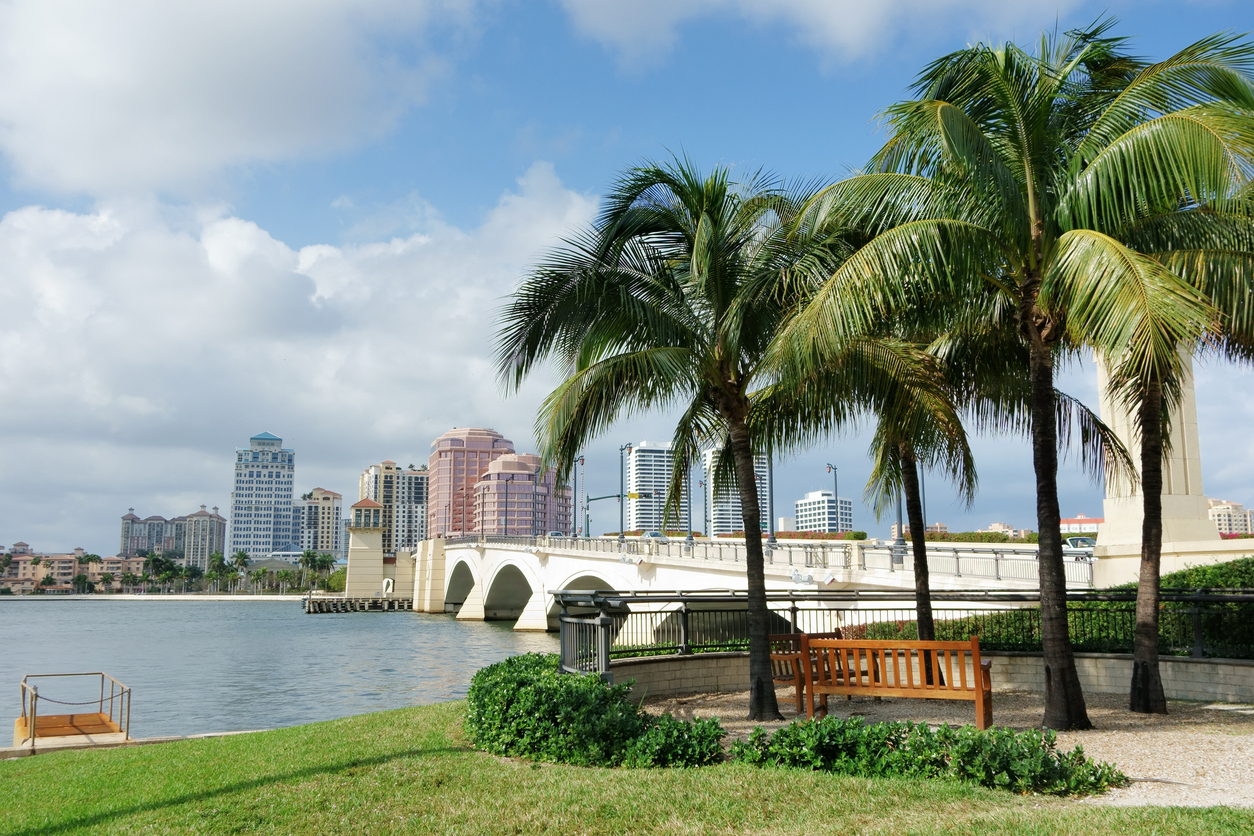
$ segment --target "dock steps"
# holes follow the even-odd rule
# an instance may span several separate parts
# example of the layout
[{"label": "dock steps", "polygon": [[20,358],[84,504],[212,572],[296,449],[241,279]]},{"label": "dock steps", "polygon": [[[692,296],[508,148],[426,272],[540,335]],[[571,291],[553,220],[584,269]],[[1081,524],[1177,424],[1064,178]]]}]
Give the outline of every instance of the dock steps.
[{"label": "dock steps", "polygon": [[331,597],[309,597],[304,600],[306,614],[365,612],[390,612],[413,611],[413,598],[385,598],[381,597],[359,598]]}]

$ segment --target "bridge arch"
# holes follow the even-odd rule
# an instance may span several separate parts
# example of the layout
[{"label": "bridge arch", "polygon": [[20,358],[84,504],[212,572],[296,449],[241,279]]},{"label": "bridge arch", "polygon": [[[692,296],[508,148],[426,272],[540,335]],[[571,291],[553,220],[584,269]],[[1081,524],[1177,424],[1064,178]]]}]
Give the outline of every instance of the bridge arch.
[{"label": "bridge arch", "polygon": [[521,567],[512,561],[501,563],[492,578],[486,586],[484,601],[485,620],[517,620],[522,613],[538,586]]},{"label": "bridge arch", "polygon": [[467,560],[461,559],[456,562],[449,573],[444,598],[444,612],[449,613],[457,613],[465,602],[476,583],[476,579],[474,571]]}]

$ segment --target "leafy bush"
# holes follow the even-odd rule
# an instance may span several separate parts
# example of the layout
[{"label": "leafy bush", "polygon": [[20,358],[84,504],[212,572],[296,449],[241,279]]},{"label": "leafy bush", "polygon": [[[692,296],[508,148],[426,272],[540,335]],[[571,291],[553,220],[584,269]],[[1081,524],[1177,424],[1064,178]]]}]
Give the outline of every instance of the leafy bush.
[{"label": "leafy bush", "polygon": [[1012,537],[1003,532],[982,532],[975,531],[971,532],[925,532],[925,540],[930,541],[945,542],[1009,544],[1032,544],[1038,542],[1038,533],[1030,532],[1023,537]]},{"label": "leafy bush", "polygon": [[344,592],[346,586],[347,568],[340,569],[332,573],[327,577],[326,584],[326,590],[329,592]]},{"label": "leafy bush", "polygon": [[609,686],[596,675],[560,674],[556,654],[530,654],[515,656],[477,671],[468,690],[468,708],[465,727],[472,744],[494,754],[585,766],[698,766],[721,758],[720,740],[725,734],[715,719],[688,723],[669,717],[653,718],[627,699],[629,684]]},{"label": "leafy bush", "polygon": [[924,724],[893,722],[866,725],[861,718],[840,719],[829,716],[816,721],[795,722],[772,735],[757,727],[747,741],[732,745],[731,758],[750,764],[794,767],[846,775],[925,778],[952,778],[1022,793],[1033,792],[1063,795],[1094,793],[1125,784],[1128,779],[1111,764],[1095,763],[1086,757],[1080,747],[1070,752],[1057,752],[1054,731],[1017,731],[1002,728],[980,731],[971,726],[956,728],[945,725],[933,730]]}]

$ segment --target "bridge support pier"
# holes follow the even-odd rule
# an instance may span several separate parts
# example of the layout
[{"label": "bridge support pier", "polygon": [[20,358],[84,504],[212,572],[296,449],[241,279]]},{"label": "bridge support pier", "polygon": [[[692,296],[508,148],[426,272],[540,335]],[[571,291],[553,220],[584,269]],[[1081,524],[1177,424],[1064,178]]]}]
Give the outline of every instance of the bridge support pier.
[{"label": "bridge support pier", "polygon": [[514,626],[514,631],[537,631],[544,632],[549,630],[548,610],[552,598],[543,590],[537,590],[532,594]]},{"label": "bridge support pier", "polygon": [[456,620],[471,620],[482,621],[486,619],[484,604],[484,592],[481,582],[476,582],[468,594],[461,608],[456,615]]}]

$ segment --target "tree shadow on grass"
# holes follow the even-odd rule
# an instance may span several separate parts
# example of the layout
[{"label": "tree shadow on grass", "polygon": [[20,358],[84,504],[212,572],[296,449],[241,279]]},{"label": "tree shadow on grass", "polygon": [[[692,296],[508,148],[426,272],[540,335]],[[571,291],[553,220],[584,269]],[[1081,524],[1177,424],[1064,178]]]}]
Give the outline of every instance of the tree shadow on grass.
[{"label": "tree shadow on grass", "polygon": [[419,756],[461,754],[476,751],[466,746],[447,746],[432,748],[420,748],[366,758],[350,758],[343,761],[238,782],[203,792],[188,793],[171,798],[134,805],[125,808],[83,816],[57,824],[41,825],[11,832],[10,836],[41,836],[91,827],[138,814],[200,801],[204,801],[273,784],[365,767],[378,766],[392,761]]}]

